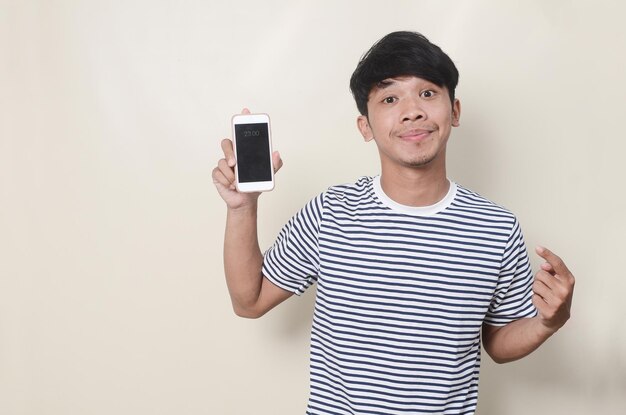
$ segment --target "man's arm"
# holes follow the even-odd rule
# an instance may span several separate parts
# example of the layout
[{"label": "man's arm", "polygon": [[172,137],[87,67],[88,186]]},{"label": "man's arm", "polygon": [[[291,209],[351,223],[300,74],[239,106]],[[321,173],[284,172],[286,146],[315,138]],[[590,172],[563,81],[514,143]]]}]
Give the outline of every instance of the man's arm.
[{"label": "man's arm", "polygon": [[[219,161],[217,167],[211,172],[217,191],[227,204],[227,216],[224,245],[224,265],[227,284],[235,313],[241,317],[258,318],[293,294],[274,285],[262,275],[263,256],[259,247],[257,232],[257,204],[260,193],[241,193],[237,191],[234,184],[235,180],[234,168],[235,160],[232,143],[228,138],[222,141],[223,158]],[[276,172],[283,165],[279,155],[276,151],[273,155],[273,161]],[[242,113],[250,113],[247,109]]]},{"label": "man's arm", "polygon": [[575,278],[561,259],[546,248],[537,248],[535,252],[547,261],[541,265],[541,269],[536,273],[533,288],[534,293],[533,302],[538,311],[538,315],[533,318],[527,318],[518,320],[501,327],[483,324],[483,344],[487,352],[496,363],[505,363],[519,359],[531,353],[564,325],[569,318],[573,293]]},{"label": "man's arm", "polygon": [[255,200],[253,206],[245,206],[235,209],[228,209],[224,244],[224,266],[227,283],[234,311],[239,317],[258,318],[274,307],[294,294],[275,285],[262,275],[263,256],[260,250],[257,237],[257,209]]}]

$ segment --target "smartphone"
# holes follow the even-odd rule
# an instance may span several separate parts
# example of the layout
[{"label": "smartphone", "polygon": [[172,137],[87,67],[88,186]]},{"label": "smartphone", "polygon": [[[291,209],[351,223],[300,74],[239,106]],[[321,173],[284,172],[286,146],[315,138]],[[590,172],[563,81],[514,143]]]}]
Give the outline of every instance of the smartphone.
[{"label": "smartphone", "polygon": [[236,162],[235,173],[237,190],[241,192],[258,192],[269,191],[274,188],[274,172],[272,160],[272,154],[270,120],[268,114],[240,114],[232,116],[233,139]]}]

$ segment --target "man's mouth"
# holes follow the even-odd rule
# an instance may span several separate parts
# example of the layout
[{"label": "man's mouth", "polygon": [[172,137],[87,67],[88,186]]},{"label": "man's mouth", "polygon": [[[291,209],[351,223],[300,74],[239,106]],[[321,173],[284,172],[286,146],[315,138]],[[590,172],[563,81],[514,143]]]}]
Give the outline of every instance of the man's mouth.
[{"label": "man's mouth", "polygon": [[402,132],[398,136],[402,139],[408,141],[421,141],[427,138],[433,131],[429,129],[413,129]]}]

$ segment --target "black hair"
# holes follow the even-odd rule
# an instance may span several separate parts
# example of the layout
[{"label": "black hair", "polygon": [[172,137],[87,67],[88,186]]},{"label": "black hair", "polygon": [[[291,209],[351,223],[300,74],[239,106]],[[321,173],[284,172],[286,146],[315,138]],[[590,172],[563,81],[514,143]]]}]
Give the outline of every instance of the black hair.
[{"label": "black hair", "polygon": [[455,91],[458,81],[458,70],[450,58],[438,46],[433,44],[425,37],[418,32],[399,31],[388,34],[377,42],[363,55],[350,79],[350,88],[360,113],[367,116],[368,112],[367,107],[368,98],[372,88],[385,79],[401,76],[414,76],[424,79],[441,87],[446,87],[452,102],[454,101]]}]

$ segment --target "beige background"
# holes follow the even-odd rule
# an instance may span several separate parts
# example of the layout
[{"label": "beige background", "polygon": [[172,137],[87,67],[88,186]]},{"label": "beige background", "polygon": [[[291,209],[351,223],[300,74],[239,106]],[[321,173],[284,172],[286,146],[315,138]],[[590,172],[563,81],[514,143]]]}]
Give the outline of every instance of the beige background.
[{"label": "beige background", "polygon": [[626,323],[624,259],[624,104],[626,96],[626,29],[623,23],[626,6],[620,1],[205,1],[40,1],[0,0],[0,414],[303,414],[307,393],[308,334],[314,290],[299,299],[292,299],[259,321],[242,320],[232,314],[223,276],[221,255],[225,208],[211,185],[210,172],[220,156],[219,140],[229,135],[229,117],[245,106],[272,115],[275,146],[286,160],[275,191],[261,197],[260,241],[266,248],[295,210],[328,186],[379,172],[375,145],[363,143],[355,127],[356,110],[348,89],[348,79],[362,53],[386,32],[402,29],[419,30],[449,53],[460,69],[461,127],[454,130],[449,151],[449,176],[518,213],[530,248],[543,243],[563,256],[578,278],[572,318],[566,327],[531,357],[500,367],[484,359],[481,381],[480,415],[569,414],[626,414]]}]

